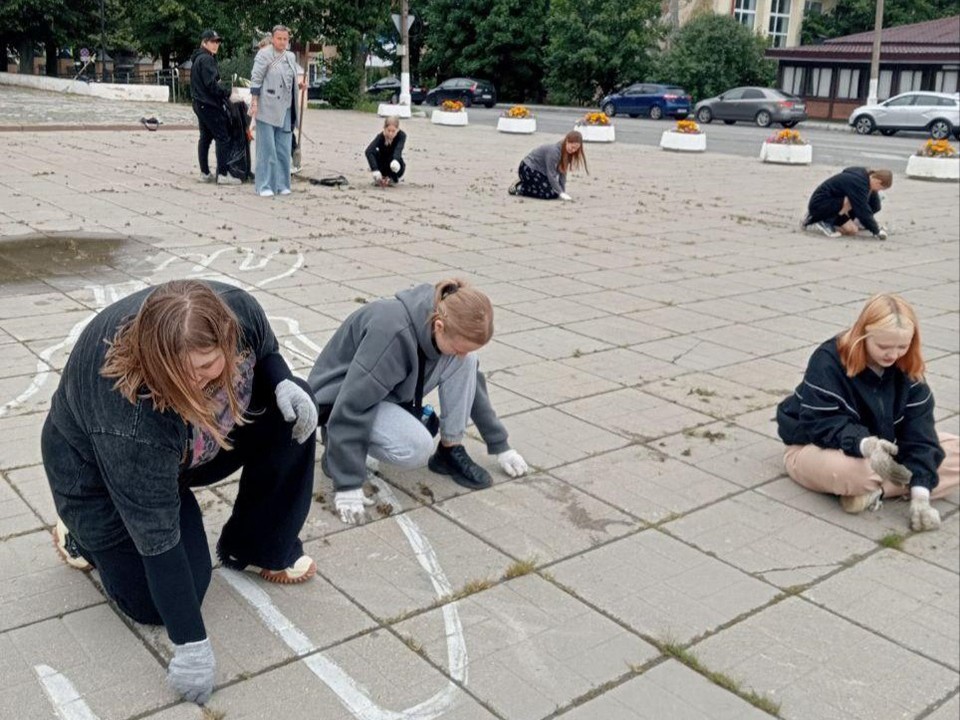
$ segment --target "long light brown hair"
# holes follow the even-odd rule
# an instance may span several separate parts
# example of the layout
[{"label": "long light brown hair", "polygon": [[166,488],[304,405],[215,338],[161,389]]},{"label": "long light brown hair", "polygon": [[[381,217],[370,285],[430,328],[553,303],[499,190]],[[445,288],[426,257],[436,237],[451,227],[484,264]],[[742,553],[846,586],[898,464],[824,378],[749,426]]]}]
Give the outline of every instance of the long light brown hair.
[{"label": "long light brown hair", "polygon": [[[191,280],[176,280],[157,286],[148,296],[135,316],[119,329],[110,343],[100,375],[116,380],[114,388],[133,404],[142,398],[149,398],[159,413],[171,408],[186,421],[207,431],[223,449],[230,447],[217,424],[216,407],[211,398],[212,391],[223,387],[235,424],[243,424],[244,420],[236,393],[238,366],[241,359],[239,344],[240,330],[236,316],[213,289],[203,282]],[[225,359],[223,373],[204,390],[193,381],[189,355],[193,351],[209,352],[215,349],[222,351]]]},{"label": "long light brown hair", "polygon": [[837,348],[848,377],[855,377],[868,366],[868,354],[864,342],[870,333],[885,330],[913,329],[913,335],[906,353],[896,361],[895,365],[913,381],[923,380],[925,365],[921,350],[920,331],[916,315],[912,307],[900,296],[893,294],[878,294],[869,299],[853,326],[837,337]]},{"label": "long light brown hair", "polygon": [[438,282],[435,286],[434,299],[434,311],[428,320],[431,327],[437,319],[443,320],[445,332],[453,337],[483,346],[492,338],[494,332],[492,304],[487,295],[460,279],[449,279]]},{"label": "long light brown hair", "polygon": [[868,174],[869,178],[875,178],[879,180],[883,189],[889,189],[893,183],[893,173],[888,169],[868,169]]},{"label": "long light brown hair", "polygon": [[[569,169],[583,169],[588,175],[589,172],[585,155],[582,134],[578,131],[575,130],[568,132],[561,143],[561,157],[558,166],[558,170],[565,175]],[[567,148],[567,142],[574,142],[579,143],[579,149],[574,153],[568,153]]]}]

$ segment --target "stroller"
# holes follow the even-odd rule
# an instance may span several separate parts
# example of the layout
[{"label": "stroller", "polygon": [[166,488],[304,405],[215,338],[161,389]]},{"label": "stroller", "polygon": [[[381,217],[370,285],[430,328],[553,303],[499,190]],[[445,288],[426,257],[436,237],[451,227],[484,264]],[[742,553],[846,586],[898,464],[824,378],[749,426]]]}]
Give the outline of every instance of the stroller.
[{"label": "stroller", "polygon": [[242,102],[225,102],[228,119],[228,131],[231,141],[228,165],[228,174],[243,181],[254,179],[250,146],[252,135],[250,127],[250,119],[246,111],[248,106]]}]

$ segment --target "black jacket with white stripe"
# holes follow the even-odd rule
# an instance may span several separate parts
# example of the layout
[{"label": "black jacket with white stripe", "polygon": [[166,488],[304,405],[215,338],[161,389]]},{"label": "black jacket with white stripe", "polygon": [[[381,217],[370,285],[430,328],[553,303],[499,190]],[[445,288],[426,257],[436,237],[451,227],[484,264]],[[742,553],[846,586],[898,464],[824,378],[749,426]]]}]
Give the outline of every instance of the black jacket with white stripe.
[{"label": "black jacket with white stripe", "polygon": [[938,468],[945,455],[939,443],[934,421],[934,397],[925,382],[912,380],[896,366],[888,368],[880,376],[868,367],[854,377],[848,377],[839,355],[836,338],[832,338],[818,347],[811,357],[802,381],[793,394],[780,403],[777,409],[778,434],[787,445],[813,444],[826,449],[839,449],[849,456],[861,458],[860,441],[869,436],[875,436],[897,443],[899,451],[895,459],[913,472],[911,486],[921,486],[932,489],[938,484]]}]

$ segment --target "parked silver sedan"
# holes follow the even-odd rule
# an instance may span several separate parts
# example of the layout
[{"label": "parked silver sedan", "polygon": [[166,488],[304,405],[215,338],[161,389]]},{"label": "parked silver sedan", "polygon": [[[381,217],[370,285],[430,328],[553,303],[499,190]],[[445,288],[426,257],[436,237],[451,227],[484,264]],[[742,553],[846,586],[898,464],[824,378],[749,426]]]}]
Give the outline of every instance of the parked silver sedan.
[{"label": "parked silver sedan", "polygon": [[960,94],[953,94],[919,91],[913,91],[900,94],[880,103],[858,107],[850,115],[848,124],[854,127],[858,134],[868,135],[878,130],[885,135],[892,135],[901,130],[929,131],[934,139],[945,139],[952,135],[960,140]]},{"label": "parked silver sedan", "polygon": [[789,129],[807,118],[806,105],[802,99],[777,89],[757,87],[739,87],[727,91],[715,97],[703,100],[697,103],[694,109],[694,115],[700,123],[709,123],[714,119],[721,120],[727,124],[733,124],[738,121],[754,122],[761,127],[767,127],[776,122]]}]

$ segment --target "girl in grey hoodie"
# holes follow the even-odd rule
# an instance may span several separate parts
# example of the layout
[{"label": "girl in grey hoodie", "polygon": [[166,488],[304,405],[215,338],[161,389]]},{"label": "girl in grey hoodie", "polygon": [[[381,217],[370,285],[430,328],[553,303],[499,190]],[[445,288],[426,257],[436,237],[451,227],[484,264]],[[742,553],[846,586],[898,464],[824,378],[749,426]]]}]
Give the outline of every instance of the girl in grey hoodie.
[{"label": "girl in grey hoodie", "polygon": [[[322,350],[307,380],[320,406],[320,417],[326,449],[322,463],[323,471],[334,481],[336,509],[344,523],[356,523],[365,520],[363,484],[366,478],[366,456],[405,468],[417,468],[427,464],[432,471],[450,476],[457,483],[473,490],[487,487],[492,483],[489,473],[471,459],[461,443],[469,420],[473,420],[491,454],[496,454],[501,468],[510,477],[520,477],[529,470],[525,460],[507,442],[508,433],[491,406],[476,353],[493,335],[493,308],[486,295],[460,280],[445,280],[434,285],[424,284],[397,293],[395,297],[368,303],[348,317]],[[433,436],[426,426],[421,397],[438,387],[440,406],[440,443],[434,453]]]}]

